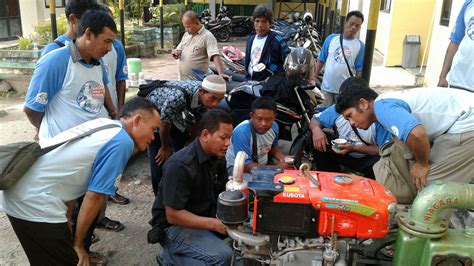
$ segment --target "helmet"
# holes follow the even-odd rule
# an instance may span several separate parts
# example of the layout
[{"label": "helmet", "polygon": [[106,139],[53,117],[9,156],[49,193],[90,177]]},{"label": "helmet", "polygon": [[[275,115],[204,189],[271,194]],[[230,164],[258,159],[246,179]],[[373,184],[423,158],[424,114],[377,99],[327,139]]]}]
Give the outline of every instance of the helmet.
[{"label": "helmet", "polygon": [[301,84],[307,81],[309,77],[310,71],[314,70],[314,64],[315,62],[311,51],[307,49],[302,47],[298,47],[290,52],[287,57],[285,61],[284,68],[289,82],[293,84]]},{"label": "helmet", "polygon": [[222,6],[219,8],[219,12],[224,13],[224,14],[228,12],[228,8],[226,6]]},{"label": "helmet", "polygon": [[307,11],[306,11],[303,16],[303,19],[305,23],[309,23],[313,20],[313,16],[311,12]]}]

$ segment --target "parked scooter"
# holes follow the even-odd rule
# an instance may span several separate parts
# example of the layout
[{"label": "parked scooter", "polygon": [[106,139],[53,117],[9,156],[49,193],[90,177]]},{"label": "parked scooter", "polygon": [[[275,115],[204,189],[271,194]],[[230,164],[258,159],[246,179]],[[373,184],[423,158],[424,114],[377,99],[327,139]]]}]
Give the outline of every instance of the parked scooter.
[{"label": "parked scooter", "polygon": [[234,17],[230,11],[226,6],[222,6],[219,8],[219,12],[216,18],[216,20],[220,21],[221,20],[230,20],[230,26],[232,34],[232,36],[243,37],[255,32],[255,30],[253,24],[251,20],[251,17],[245,16]]},{"label": "parked scooter", "polygon": [[209,11],[210,10],[204,10],[201,15],[200,17],[201,21],[207,30],[209,30],[216,38],[219,42],[227,42],[229,39],[231,35],[230,20],[217,20],[211,21],[211,15]]}]

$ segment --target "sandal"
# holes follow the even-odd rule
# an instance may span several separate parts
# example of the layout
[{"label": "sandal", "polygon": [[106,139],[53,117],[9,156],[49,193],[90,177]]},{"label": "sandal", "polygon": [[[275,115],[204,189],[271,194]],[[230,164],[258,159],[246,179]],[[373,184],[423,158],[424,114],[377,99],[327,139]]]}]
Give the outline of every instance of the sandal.
[{"label": "sandal", "polygon": [[97,223],[97,227],[100,228],[102,228],[113,231],[118,232],[122,231],[124,229],[124,225],[118,221],[112,220],[106,217],[104,217]]},{"label": "sandal", "polygon": [[129,199],[117,193],[114,193],[116,194],[108,197],[109,201],[113,201],[111,202],[121,205],[125,205],[129,203],[130,201]]},{"label": "sandal", "polygon": [[108,262],[106,257],[100,253],[91,251],[89,253],[89,261],[90,265],[100,266],[104,266],[107,265],[107,261]]},{"label": "sandal", "polygon": [[93,233],[91,236],[91,244],[93,244],[99,241],[100,239],[98,236]]}]

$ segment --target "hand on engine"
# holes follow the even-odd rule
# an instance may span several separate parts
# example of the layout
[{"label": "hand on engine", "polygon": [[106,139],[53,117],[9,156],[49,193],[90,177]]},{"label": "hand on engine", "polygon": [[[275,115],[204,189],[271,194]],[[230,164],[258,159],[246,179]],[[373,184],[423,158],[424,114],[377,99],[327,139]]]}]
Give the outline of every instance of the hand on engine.
[{"label": "hand on engine", "polygon": [[427,187],[427,177],[429,173],[430,168],[430,164],[425,165],[422,165],[417,162],[411,166],[410,172],[413,182],[415,185],[418,191],[422,190],[426,185]]},{"label": "hand on engine", "polygon": [[227,228],[219,219],[215,218],[213,218],[213,228],[212,230],[221,234],[226,235],[227,235]]}]

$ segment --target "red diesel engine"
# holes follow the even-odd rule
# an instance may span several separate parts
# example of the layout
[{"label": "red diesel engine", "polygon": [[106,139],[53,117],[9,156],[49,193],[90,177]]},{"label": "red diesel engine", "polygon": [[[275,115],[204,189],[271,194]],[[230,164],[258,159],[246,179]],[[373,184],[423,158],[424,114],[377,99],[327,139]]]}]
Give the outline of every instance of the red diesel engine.
[{"label": "red diesel engine", "polygon": [[396,208],[396,198],[380,184],[373,180],[358,176],[335,173],[311,171],[286,170],[282,173],[275,175],[273,182],[250,182],[247,187],[255,194],[252,229],[254,234],[258,233],[272,235],[281,235],[306,237],[331,236],[357,238],[382,238],[388,233],[390,213]]}]

